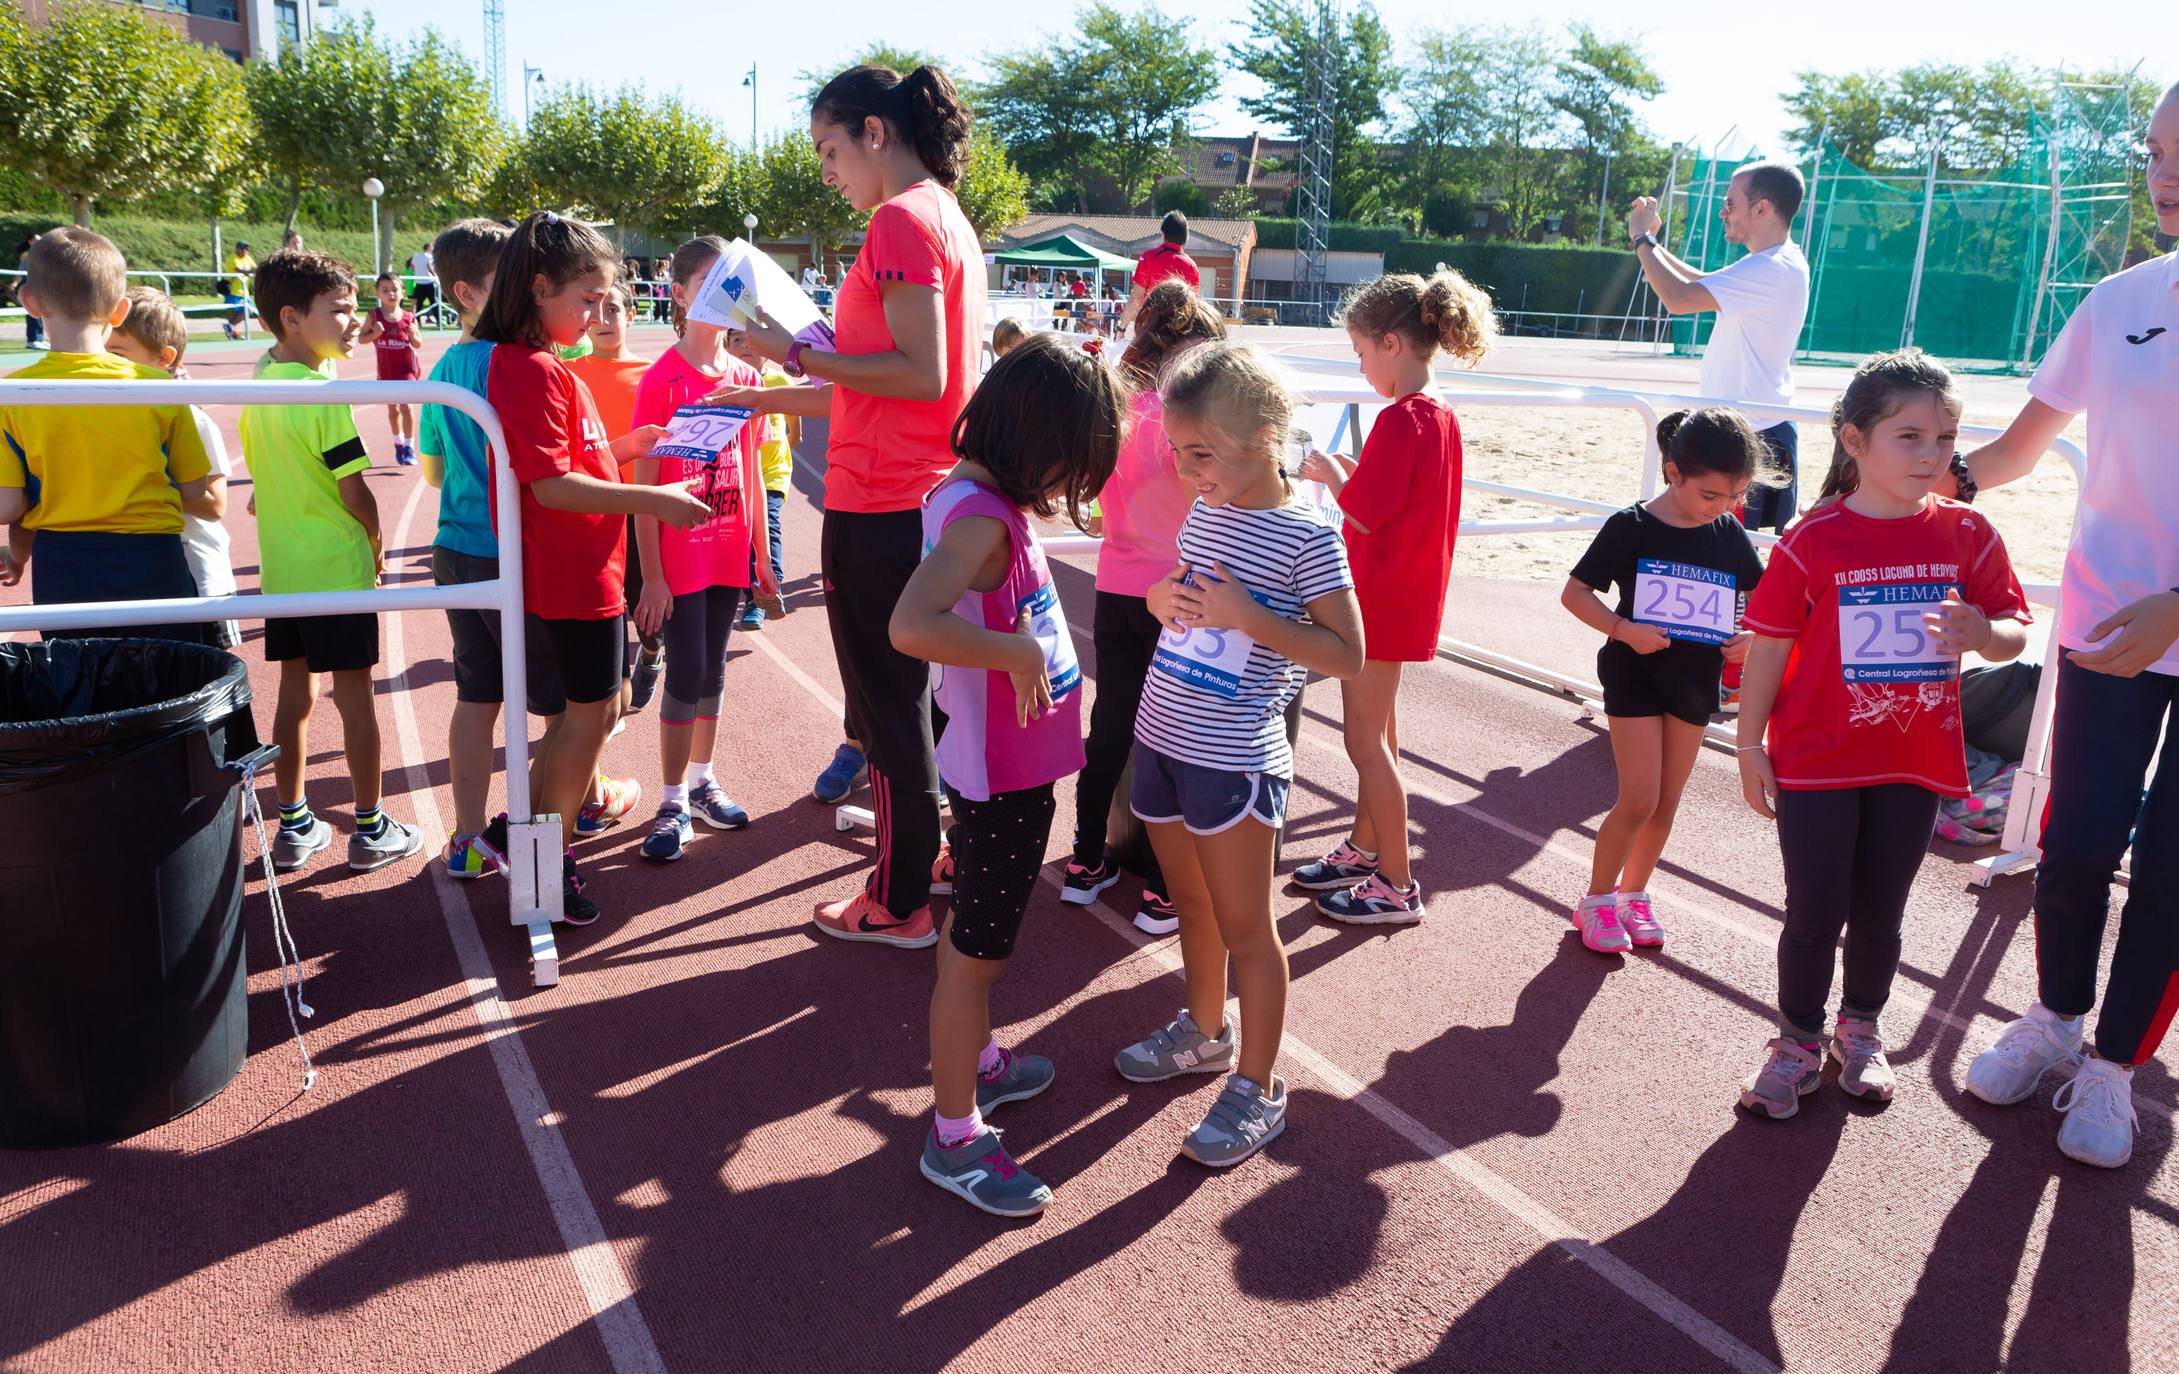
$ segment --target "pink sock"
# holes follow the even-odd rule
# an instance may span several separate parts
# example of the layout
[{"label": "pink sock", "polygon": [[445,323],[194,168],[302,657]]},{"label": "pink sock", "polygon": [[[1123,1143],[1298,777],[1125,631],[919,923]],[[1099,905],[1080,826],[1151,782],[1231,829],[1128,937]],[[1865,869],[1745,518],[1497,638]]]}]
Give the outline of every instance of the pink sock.
[{"label": "pink sock", "polygon": [[972,1106],[970,1113],[963,1118],[950,1118],[942,1114],[934,1114],[935,1134],[940,1148],[947,1150],[959,1147],[982,1133],[983,1125],[979,1111]]},{"label": "pink sock", "polygon": [[1003,1072],[1012,1059],[1010,1052],[998,1046],[994,1038],[987,1041],[987,1044],[980,1053],[977,1070],[979,1078],[988,1081],[995,1078]]}]

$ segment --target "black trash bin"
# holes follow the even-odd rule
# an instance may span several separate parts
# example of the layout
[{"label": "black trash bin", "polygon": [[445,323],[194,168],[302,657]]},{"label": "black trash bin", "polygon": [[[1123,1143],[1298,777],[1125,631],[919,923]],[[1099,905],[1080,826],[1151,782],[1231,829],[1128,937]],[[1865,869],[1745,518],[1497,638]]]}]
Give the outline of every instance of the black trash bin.
[{"label": "black trash bin", "polygon": [[172,641],[91,639],[0,644],[0,1147],[59,1146],[126,1137],[176,1118],[216,1095],[238,1075],[246,1053],[240,770],[271,756],[256,737],[245,666],[224,651]]}]

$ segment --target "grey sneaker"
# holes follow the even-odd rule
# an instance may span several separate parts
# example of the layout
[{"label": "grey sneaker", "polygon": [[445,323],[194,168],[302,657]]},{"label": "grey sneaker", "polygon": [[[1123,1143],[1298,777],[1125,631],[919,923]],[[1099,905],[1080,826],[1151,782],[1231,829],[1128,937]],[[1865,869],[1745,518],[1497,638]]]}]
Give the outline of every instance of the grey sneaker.
[{"label": "grey sneaker", "polygon": [[1126,1047],[1115,1056],[1116,1071],[1132,1082],[1159,1082],[1186,1073],[1220,1073],[1230,1070],[1236,1050],[1230,1023],[1216,1039],[1202,1033],[1187,1010],[1182,1009],[1174,1020],[1145,1040]]},{"label": "grey sneaker", "polygon": [[1840,1064],[1839,1087],[1850,1095],[1872,1101],[1890,1101],[1897,1081],[1886,1057],[1877,1021],[1840,1016],[1828,1048],[1829,1055]]},{"label": "grey sneaker", "polygon": [[1284,1130],[1288,1091],[1283,1079],[1274,1074],[1268,1091],[1236,1073],[1231,1077],[1205,1117],[1184,1139],[1181,1148],[1183,1154],[1209,1167],[1224,1168],[1238,1164],[1268,1144]]},{"label": "grey sneaker", "polygon": [[1798,1112],[1800,1098],[1814,1092],[1821,1082],[1822,1055],[1789,1038],[1779,1037],[1768,1042],[1770,1056],[1763,1068],[1745,1084],[1739,1104],[1749,1111],[1776,1119],[1788,1119]]},{"label": "grey sneaker", "polygon": [[979,1080],[976,1091],[977,1110],[981,1114],[987,1114],[999,1105],[1029,1099],[1045,1091],[1055,1079],[1055,1067],[1044,1055],[1010,1054],[1005,1068],[992,1080]]},{"label": "grey sneaker", "polygon": [[313,856],[330,846],[333,836],[332,827],[322,818],[314,816],[310,827],[298,830],[281,827],[274,837],[272,861],[274,872],[290,872],[302,867]]},{"label": "grey sneaker", "polygon": [[1042,1211],[1053,1200],[1049,1188],[1014,1161],[1000,1142],[999,1132],[988,1127],[977,1136],[952,1150],[941,1150],[934,1130],[927,1132],[920,1162],[921,1173],[934,1183],[991,1215],[1013,1218],[1030,1216]]},{"label": "grey sneaker", "polygon": [[423,838],[419,830],[386,816],[377,834],[367,837],[360,833],[352,834],[349,843],[349,869],[361,872],[373,871],[417,853],[422,848]]}]

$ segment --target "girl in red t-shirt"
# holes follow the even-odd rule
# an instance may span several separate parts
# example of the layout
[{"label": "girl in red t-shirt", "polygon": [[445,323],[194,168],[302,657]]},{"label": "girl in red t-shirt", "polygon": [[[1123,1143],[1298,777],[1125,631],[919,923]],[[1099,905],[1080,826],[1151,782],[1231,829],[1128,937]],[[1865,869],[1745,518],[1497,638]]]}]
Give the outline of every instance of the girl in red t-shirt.
[{"label": "girl in red t-shirt", "polygon": [[1496,341],[1496,322],[1488,295],[1448,269],[1426,280],[1412,274],[1390,274],[1356,288],[1341,313],[1365,381],[1393,404],[1377,417],[1355,463],[1313,452],[1305,461],[1304,475],[1323,482],[1338,495],[1363,627],[1367,660],[1361,675],[1341,683],[1345,741],[1358,775],[1357,817],[1352,834],[1323,859],[1296,870],[1294,883],[1323,893],[1317,908],[1335,920],[1359,924],[1407,924],[1422,920],[1425,900],[1409,866],[1407,797],[1398,770],[1395,710],[1404,662],[1428,662],[1437,652],[1461,507],[1462,443],[1453,411],[1430,393],[1433,361],[1440,350],[1473,367]]},{"label": "girl in red t-shirt", "polygon": [[[533,214],[515,230],[501,257],[491,295],[473,333],[493,345],[485,391],[506,432],[508,465],[521,486],[519,511],[529,667],[528,708],[548,721],[533,764],[536,813],[561,816],[564,844],[572,846],[575,824],[618,710],[623,648],[625,516],[645,514],[684,528],[711,518],[711,506],[682,484],[652,487],[621,483],[617,456],[647,452],[662,431],[649,427],[610,441],[588,389],[554,351],[580,342],[596,319],[619,260],[606,240],[586,225],[549,211]],[[570,847],[564,861],[564,913],[571,924],[595,921],[599,909],[583,890]]]},{"label": "girl in red t-shirt", "polygon": [[[378,304],[370,313],[358,341],[374,345],[378,381],[414,381],[422,378],[418,316],[404,308],[399,279],[389,272],[378,276],[375,288]],[[415,465],[415,413],[411,404],[388,405],[389,420],[395,436],[396,460],[400,466]]]},{"label": "girl in red t-shirt", "polygon": [[1757,637],[1746,660],[1738,749],[1744,792],[1754,810],[1777,819],[1786,880],[1785,920],[1779,943],[1779,1029],[1765,1063],[1740,1094],[1743,1108],[1775,1118],[1790,1117],[1820,1082],[1834,949],[1845,928],[1843,997],[1827,1053],[1841,1064],[1840,1087],[1858,1098],[1889,1100],[1894,1086],[1878,1023],[1899,961],[1904,908],[1934,827],[1940,798],[1968,791],[1958,689],[1959,656],[1973,651],[1992,663],[2014,659],[2025,646],[2025,599],[1996,531],[1972,508],[1931,494],[1954,454],[1960,406],[1944,367],[1911,348],[1864,362],[1833,409],[1834,455],[1821,502],[1780,540],[1744,618]]}]

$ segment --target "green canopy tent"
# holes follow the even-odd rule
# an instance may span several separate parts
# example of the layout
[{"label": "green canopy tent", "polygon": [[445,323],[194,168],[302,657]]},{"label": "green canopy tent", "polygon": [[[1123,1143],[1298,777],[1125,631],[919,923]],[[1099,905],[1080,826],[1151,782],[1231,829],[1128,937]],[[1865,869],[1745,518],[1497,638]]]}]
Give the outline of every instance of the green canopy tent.
[{"label": "green canopy tent", "polygon": [[1107,271],[1132,271],[1135,266],[1134,260],[1101,251],[1062,234],[1035,244],[996,253],[993,258],[998,265],[1050,270]]}]

